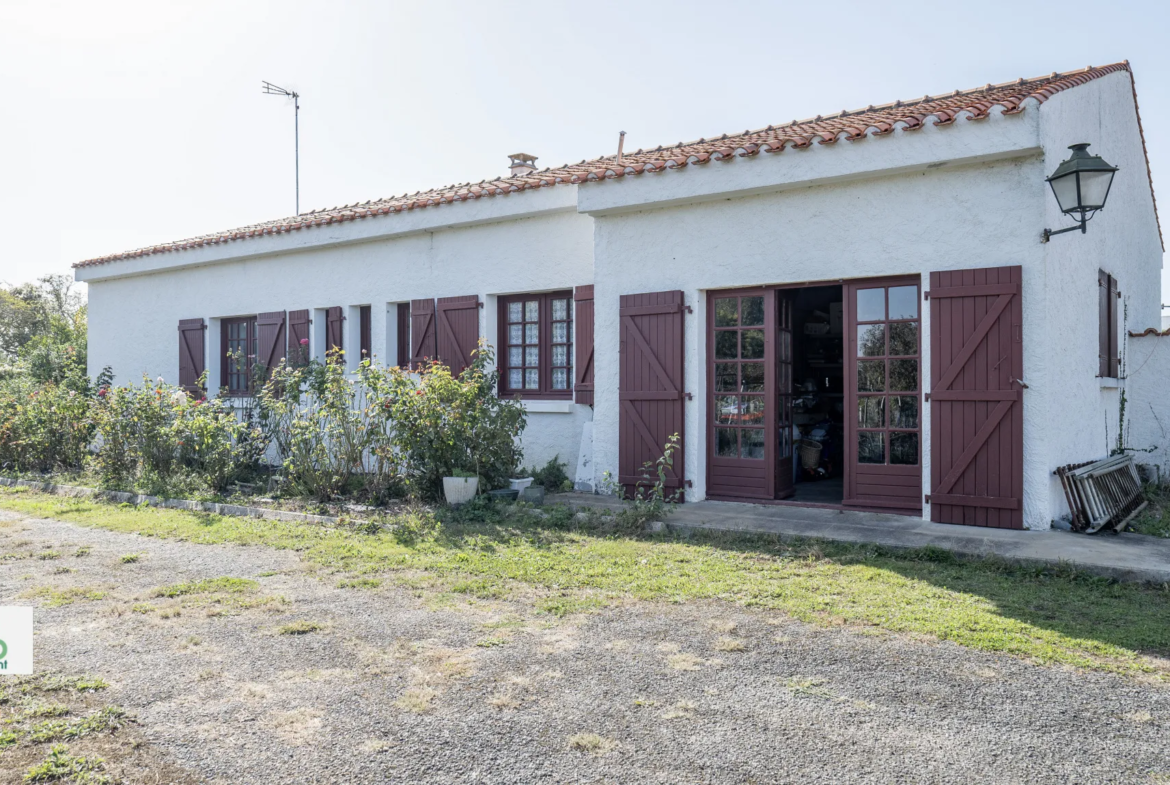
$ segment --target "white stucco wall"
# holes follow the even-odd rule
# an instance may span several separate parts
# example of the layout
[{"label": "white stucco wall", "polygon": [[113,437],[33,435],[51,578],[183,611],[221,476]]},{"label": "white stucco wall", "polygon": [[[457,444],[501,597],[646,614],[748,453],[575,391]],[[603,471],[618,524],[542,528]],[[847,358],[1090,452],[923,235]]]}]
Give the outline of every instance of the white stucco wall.
[{"label": "white stucco wall", "polygon": [[[1053,237],[1043,248],[1038,273],[1048,294],[1045,318],[1036,326],[1049,350],[1036,360],[1043,364],[1045,382],[1029,389],[1049,430],[1043,443],[1032,446],[1047,451],[1046,461],[1050,472],[1059,466],[1103,458],[1118,446],[1121,397],[1120,384],[1099,379],[1098,270],[1113,274],[1122,295],[1119,335],[1159,325],[1162,255],[1145,160],[1140,140],[1130,75],[1120,71],[1056,95],[1040,108],[1040,138],[1044,153],[1043,171],[1049,175],[1069,154],[1069,144],[1090,142],[1090,150],[1118,168],[1105,208],[1091,220],[1086,233],[1072,232]],[[1062,215],[1046,184],[1039,183],[1044,193],[1044,227],[1057,229],[1075,224]],[[1058,478],[1048,475],[1048,493],[1052,519],[1068,514],[1067,505]],[[1147,408],[1153,388],[1145,384],[1129,393],[1128,411]],[[1170,376],[1163,376],[1163,391],[1170,385]]]},{"label": "white stucco wall", "polygon": [[[393,310],[387,319],[387,306],[412,299],[478,294],[482,303],[479,333],[496,343],[498,295],[565,289],[592,282],[592,220],[573,211],[572,187],[499,197],[496,204],[465,203],[426,211],[429,216],[391,215],[328,229],[328,238],[312,238],[313,229],[282,237],[249,239],[225,248],[209,248],[104,265],[84,272],[89,284],[89,372],[111,365],[119,383],[135,383],[143,373],[178,382],[178,319],[202,317],[207,320],[209,389],[219,389],[219,319],[276,310],[313,309],[312,351],[319,357],[324,343],[324,308],[339,305],[347,308],[344,345],[352,349],[357,341],[357,306],[370,304],[373,354],[383,362],[396,363]],[[542,464],[557,454],[574,469],[583,423],[591,419],[591,408],[570,403],[533,403],[522,442],[525,464]],[[356,351],[347,352],[351,365],[357,362]],[[306,241],[328,239],[323,248]]]},{"label": "white stucco wall", "polygon": [[1137,463],[1158,466],[1160,480],[1170,483],[1170,336],[1146,335],[1128,339],[1125,355],[1125,386],[1126,402],[1124,426],[1126,447],[1132,450]]},{"label": "white stucco wall", "polygon": [[[621,294],[681,288],[695,313],[687,316],[685,386],[695,399],[686,404],[686,475],[695,485],[688,498],[705,497],[705,297],[710,289],[918,273],[926,290],[930,271],[1013,265],[1023,265],[1025,401],[1024,418],[1024,517],[1027,528],[1047,528],[1064,506],[1050,473],[1057,465],[1096,456],[1105,446],[1103,419],[1116,391],[1102,390],[1096,375],[1097,326],[1096,271],[1104,258],[1141,303],[1133,302],[1133,310],[1149,313],[1148,293],[1158,291],[1157,239],[1127,73],[1092,82],[1096,89],[1072,103],[1032,104],[1023,114],[936,127],[884,137],[708,164],[683,170],[582,186],[580,208],[596,216],[596,359],[595,466],[617,474],[618,412],[615,396],[601,393],[617,389],[618,305]],[[1127,182],[1118,179],[1106,213],[1097,218],[1087,236],[1060,236],[1047,246],[1039,243],[1042,228],[1062,226],[1044,178],[1081,137],[1111,140],[1105,156],[1130,174]],[[923,407],[924,494],[930,491],[930,407]],[[1069,115],[1090,115],[1097,128],[1074,127]],[[929,344],[924,340],[922,377],[930,379]],[[1073,251],[1053,250],[1061,240],[1080,245]],[[923,336],[930,334],[929,314],[923,313]],[[1076,96],[1084,86],[1060,96]]]}]

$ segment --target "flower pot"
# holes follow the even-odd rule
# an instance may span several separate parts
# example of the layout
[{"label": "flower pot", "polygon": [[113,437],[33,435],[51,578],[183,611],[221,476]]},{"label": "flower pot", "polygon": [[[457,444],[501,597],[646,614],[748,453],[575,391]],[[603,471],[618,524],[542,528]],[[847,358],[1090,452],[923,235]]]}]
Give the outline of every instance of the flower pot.
[{"label": "flower pot", "polygon": [[544,486],[526,486],[520,493],[520,500],[535,505],[543,505],[545,497],[545,490]]},{"label": "flower pot", "polygon": [[507,488],[509,489],[500,489],[489,491],[488,494],[493,501],[506,502],[516,501],[519,493],[516,489]]},{"label": "flower pot", "polygon": [[527,478],[520,478],[510,479],[510,488],[522,493],[523,491],[533,483],[534,478],[531,477]]},{"label": "flower pot", "polygon": [[447,503],[453,506],[469,502],[475,497],[478,486],[478,477],[443,477],[443,484],[444,493]]}]

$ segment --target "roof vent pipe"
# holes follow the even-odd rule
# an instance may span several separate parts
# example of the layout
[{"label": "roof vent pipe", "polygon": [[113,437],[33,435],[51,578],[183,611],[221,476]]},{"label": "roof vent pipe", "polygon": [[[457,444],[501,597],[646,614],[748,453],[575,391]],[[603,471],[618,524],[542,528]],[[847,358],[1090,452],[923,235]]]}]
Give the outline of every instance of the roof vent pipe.
[{"label": "roof vent pipe", "polygon": [[618,148],[616,158],[616,165],[621,165],[623,158],[624,139],[627,132],[623,131],[620,131]]},{"label": "roof vent pipe", "polygon": [[531,155],[526,153],[517,153],[509,156],[510,164],[511,176],[515,177],[528,175],[537,170],[536,164],[537,157]]}]

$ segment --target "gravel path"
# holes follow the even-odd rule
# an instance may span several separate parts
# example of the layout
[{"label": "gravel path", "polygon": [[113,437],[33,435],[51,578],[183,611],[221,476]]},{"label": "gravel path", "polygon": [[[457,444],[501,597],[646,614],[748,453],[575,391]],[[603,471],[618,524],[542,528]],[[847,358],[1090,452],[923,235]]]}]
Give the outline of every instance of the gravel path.
[{"label": "gravel path", "polygon": [[[401,576],[376,588],[336,588],[339,577],[317,573],[292,553],[256,547],[194,545],[0,514],[0,553],[59,552],[58,559],[0,560],[0,602],[10,604],[37,586],[99,588],[106,597],[37,610],[37,667],[98,675],[111,683],[110,698],[138,716],[143,734],[179,767],[210,783],[807,783],[886,782],[1170,783],[1170,688],[1118,677],[1029,665],[1016,659],[866,630],[812,627],[775,614],[720,603],[654,604],[641,602],[562,620],[533,612],[531,602],[484,600],[444,592],[424,575]],[[224,615],[211,615],[192,598],[152,599],[159,586],[223,576],[253,579],[272,601]],[[304,635],[279,634],[278,627],[302,619],[324,627]],[[142,554],[134,564],[120,561],[124,554]]]}]

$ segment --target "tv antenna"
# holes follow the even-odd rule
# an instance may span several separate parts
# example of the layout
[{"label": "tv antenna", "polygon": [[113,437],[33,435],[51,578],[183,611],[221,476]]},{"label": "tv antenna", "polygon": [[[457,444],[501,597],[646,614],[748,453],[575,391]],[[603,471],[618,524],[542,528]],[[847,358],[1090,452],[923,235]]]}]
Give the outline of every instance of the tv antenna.
[{"label": "tv antenna", "polygon": [[292,98],[294,103],[294,133],[295,155],[296,185],[296,214],[300,216],[299,203],[299,93],[275,85],[267,81],[263,81],[262,93]]}]

